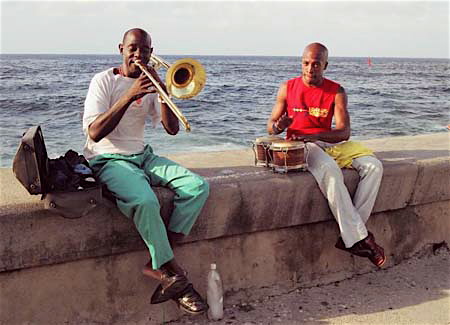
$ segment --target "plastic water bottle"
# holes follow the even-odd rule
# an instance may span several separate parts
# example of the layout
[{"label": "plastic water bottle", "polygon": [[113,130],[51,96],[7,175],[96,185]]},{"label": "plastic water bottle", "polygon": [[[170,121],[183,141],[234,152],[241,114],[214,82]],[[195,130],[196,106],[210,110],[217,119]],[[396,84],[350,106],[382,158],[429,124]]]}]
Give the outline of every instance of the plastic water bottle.
[{"label": "plastic water bottle", "polygon": [[207,293],[207,302],[209,306],[208,313],[208,318],[211,320],[219,320],[223,318],[223,290],[221,278],[216,268],[216,264],[213,263],[210,270],[208,274]]}]

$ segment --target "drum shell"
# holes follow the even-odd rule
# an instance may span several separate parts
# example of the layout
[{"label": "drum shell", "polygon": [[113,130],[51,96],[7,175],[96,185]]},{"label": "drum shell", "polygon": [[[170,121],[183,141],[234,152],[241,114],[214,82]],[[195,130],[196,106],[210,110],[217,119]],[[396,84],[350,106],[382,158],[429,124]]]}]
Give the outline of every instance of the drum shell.
[{"label": "drum shell", "polygon": [[271,164],[270,157],[270,148],[273,143],[284,141],[284,139],[280,137],[274,136],[269,136],[267,137],[261,137],[256,139],[253,143],[253,148],[255,156],[255,165],[261,167],[269,167]]},{"label": "drum shell", "polygon": [[267,144],[263,143],[258,143],[260,144],[255,144],[256,150],[256,165],[259,166],[266,166],[268,162],[268,148]]},{"label": "drum shell", "polygon": [[286,143],[278,143],[271,145],[270,150],[271,167],[277,172],[285,172],[297,170],[305,170],[307,166],[306,161],[305,151],[305,147],[304,143],[300,142],[294,144],[285,142]]}]

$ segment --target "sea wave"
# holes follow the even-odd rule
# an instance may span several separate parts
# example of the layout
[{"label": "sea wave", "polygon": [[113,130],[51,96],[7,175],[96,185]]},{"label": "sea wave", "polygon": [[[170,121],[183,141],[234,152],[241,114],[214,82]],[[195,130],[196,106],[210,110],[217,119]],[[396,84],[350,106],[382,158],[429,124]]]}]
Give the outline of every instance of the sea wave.
[{"label": "sea wave", "polygon": [[[207,71],[207,83],[201,94],[190,101],[174,100],[191,124],[192,132],[188,133],[181,130],[176,137],[167,135],[161,127],[156,129],[146,128],[145,139],[160,155],[174,152],[211,151],[249,148],[252,140],[266,134],[266,122],[271,113],[279,86],[284,81],[300,75],[300,61],[298,57],[276,57],[196,56]],[[85,140],[81,125],[84,101],[91,78],[100,71],[121,64],[120,55],[14,55],[14,61],[2,53],[0,63],[0,116],[1,120],[0,137],[1,141],[0,166],[10,166],[23,132],[33,125],[41,125],[49,155],[58,156],[64,154],[69,148],[81,153]],[[444,131],[450,119],[448,113],[448,96],[450,89],[448,82],[449,60],[433,59],[414,59],[372,58],[372,65],[368,67],[367,58],[330,58],[326,76],[340,83],[347,91],[352,124],[352,136],[361,139],[385,136],[408,135]],[[181,56],[166,56],[166,60],[171,63]],[[159,73],[164,76],[165,70]]]}]

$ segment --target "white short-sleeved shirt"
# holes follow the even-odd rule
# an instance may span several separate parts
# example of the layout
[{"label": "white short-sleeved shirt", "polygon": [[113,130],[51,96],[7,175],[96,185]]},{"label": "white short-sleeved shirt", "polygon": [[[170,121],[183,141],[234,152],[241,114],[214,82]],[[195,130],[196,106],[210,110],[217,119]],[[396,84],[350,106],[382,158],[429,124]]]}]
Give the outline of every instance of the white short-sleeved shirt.
[{"label": "white short-sleeved shirt", "polygon": [[87,137],[83,153],[87,160],[101,154],[112,153],[116,153],[128,155],[142,152],[144,148],[144,130],[147,117],[151,118],[154,127],[161,121],[160,114],[160,105],[157,100],[157,93],[148,94],[132,103],[123,116],[119,123],[113,131],[97,143],[92,140],[88,134],[88,127],[100,114],[105,112],[117,102],[132,85],[135,79],[122,76],[123,75],[113,73],[113,67],[95,75],[91,81],[85,102],[83,118],[83,130]]}]

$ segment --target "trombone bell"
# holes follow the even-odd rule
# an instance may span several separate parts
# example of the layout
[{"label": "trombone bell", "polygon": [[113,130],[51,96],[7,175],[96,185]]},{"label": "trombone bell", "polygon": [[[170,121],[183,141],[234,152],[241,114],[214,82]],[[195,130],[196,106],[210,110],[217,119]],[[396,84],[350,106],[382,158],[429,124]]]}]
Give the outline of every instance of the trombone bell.
[{"label": "trombone bell", "polygon": [[[156,55],[152,54],[150,58],[151,63],[154,69],[158,69],[160,67],[164,67],[168,69],[165,78],[167,90],[169,94],[177,98],[186,99],[196,96],[203,88],[206,82],[206,73],[202,65],[196,60],[191,58],[181,59],[171,65]],[[145,67],[138,60],[135,62],[152,82],[160,95],[188,132],[190,131],[190,127],[189,123],[175,104],[154,79]]]},{"label": "trombone bell", "polygon": [[203,88],[206,82],[206,73],[202,65],[197,60],[190,58],[180,59],[172,64],[167,71],[166,76],[166,83],[168,91],[170,94],[177,98],[186,99],[193,97],[199,94]]}]

